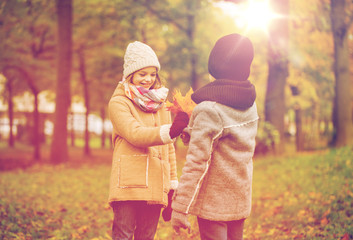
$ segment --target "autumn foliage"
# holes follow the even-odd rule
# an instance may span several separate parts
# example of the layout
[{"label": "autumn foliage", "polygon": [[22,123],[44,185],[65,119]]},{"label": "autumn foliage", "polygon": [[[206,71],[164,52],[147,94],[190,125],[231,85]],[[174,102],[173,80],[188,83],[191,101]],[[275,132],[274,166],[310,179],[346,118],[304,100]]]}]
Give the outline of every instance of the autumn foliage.
[{"label": "autumn foliage", "polygon": [[167,109],[174,113],[176,113],[180,111],[184,111],[185,112],[190,116],[194,108],[197,104],[191,99],[191,95],[193,94],[193,91],[191,87],[188,92],[183,96],[180,90],[175,90],[173,93],[173,101],[172,103],[168,101],[166,102]]}]

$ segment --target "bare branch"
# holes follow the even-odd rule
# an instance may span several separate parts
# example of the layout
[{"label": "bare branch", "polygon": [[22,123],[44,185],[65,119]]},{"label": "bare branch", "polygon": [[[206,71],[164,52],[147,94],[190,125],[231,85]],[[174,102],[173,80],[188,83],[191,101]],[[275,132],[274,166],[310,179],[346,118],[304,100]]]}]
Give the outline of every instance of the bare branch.
[{"label": "bare branch", "polygon": [[32,78],[26,70],[16,65],[6,65],[3,67],[3,71],[5,75],[10,70],[14,70],[18,72],[24,79],[27,83],[33,94],[38,94],[39,92],[39,91],[35,85],[33,80]]},{"label": "bare branch", "polygon": [[147,2],[149,1],[142,1],[141,4],[150,12],[154,15],[161,20],[172,24],[182,31],[185,32],[187,31],[187,28],[180,24],[174,20],[176,18],[171,17],[168,15],[162,14],[166,11],[162,11],[155,9],[153,9],[149,3]]}]

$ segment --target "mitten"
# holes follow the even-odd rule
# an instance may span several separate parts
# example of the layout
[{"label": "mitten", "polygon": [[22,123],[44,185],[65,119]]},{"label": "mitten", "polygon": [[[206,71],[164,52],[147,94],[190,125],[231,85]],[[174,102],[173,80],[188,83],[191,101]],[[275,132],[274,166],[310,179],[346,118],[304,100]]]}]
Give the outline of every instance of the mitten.
[{"label": "mitten", "polygon": [[186,214],[175,211],[172,212],[171,223],[173,228],[178,234],[180,230],[180,228],[187,229],[190,231],[191,226],[188,220],[188,215]]},{"label": "mitten", "polygon": [[162,216],[165,222],[166,220],[166,222],[170,221],[172,212],[172,206],[171,208],[173,193],[174,195],[174,191],[175,190],[171,189],[168,194],[168,205],[162,212]]},{"label": "mitten", "polygon": [[184,132],[181,133],[180,137],[182,141],[184,144],[185,145],[187,146],[188,145],[190,141],[190,137],[189,133],[188,133],[184,131]]},{"label": "mitten", "polygon": [[189,117],[187,113],[181,111],[177,113],[171,126],[169,134],[172,139],[180,135],[184,128],[187,127],[189,121]]}]

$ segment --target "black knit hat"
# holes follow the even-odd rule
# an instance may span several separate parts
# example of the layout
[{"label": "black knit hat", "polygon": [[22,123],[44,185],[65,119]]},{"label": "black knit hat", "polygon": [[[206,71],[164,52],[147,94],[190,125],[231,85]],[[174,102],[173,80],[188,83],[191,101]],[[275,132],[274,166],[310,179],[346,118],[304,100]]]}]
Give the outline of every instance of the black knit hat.
[{"label": "black knit hat", "polygon": [[208,71],[214,78],[218,79],[241,80],[247,80],[250,74],[250,68],[254,55],[254,50],[253,46],[251,42],[247,37],[237,34],[231,34],[223,37],[218,40],[212,50],[209,57],[208,66]]}]

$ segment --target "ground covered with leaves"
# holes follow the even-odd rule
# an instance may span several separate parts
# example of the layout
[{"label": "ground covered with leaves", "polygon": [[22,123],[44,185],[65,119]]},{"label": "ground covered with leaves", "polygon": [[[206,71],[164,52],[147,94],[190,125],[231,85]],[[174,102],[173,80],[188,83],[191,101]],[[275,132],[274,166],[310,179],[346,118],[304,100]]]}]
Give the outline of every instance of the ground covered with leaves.
[{"label": "ground covered with leaves", "polygon": [[[293,156],[263,157],[256,157],[254,161],[253,204],[252,216],[245,222],[244,239],[353,239],[353,150],[349,148],[342,148],[329,150],[322,152],[299,154]],[[0,239],[110,239],[112,218],[112,212],[107,202],[110,167],[109,160],[99,163],[93,163],[89,161],[84,161],[80,164],[65,164],[54,166],[46,164],[37,164],[22,170],[0,171]],[[155,239],[199,239],[198,229],[195,217],[191,216],[192,229],[191,233],[183,232],[179,235],[175,235],[171,227],[170,222],[166,223],[161,219]],[[186,150],[178,148],[179,175],[180,174]]]}]

